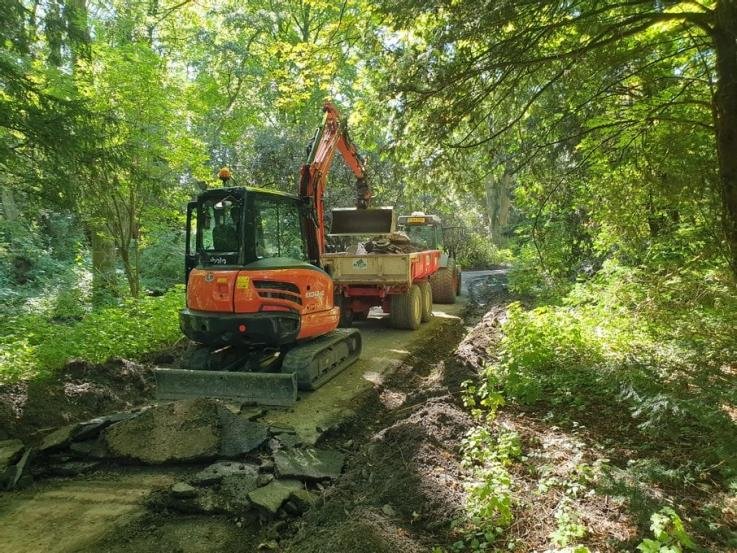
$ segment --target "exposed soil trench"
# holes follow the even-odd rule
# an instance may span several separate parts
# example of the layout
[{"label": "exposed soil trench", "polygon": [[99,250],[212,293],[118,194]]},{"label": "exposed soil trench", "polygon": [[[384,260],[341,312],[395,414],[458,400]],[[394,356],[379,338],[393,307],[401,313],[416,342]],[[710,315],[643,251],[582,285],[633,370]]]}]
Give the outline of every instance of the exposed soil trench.
[{"label": "exposed soil trench", "polygon": [[[0,541],[19,551],[101,551],[141,553],[151,551],[266,551],[335,552],[427,551],[437,544],[447,544],[451,537],[451,524],[464,500],[458,453],[461,438],[473,423],[460,404],[460,383],[472,377],[485,355],[486,341],[498,319],[488,316],[471,335],[460,318],[439,316],[431,329],[408,347],[410,353],[388,377],[380,374],[368,385],[354,389],[348,417],[319,438],[318,446],[342,451],[348,455],[345,470],[337,482],[320,492],[317,503],[301,517],[262,518],[215,515],[185,515],[165,510],[141,510],[141,504],[152,490],[161,489],[202,467],[181,466],[162,469],[123,468],[76,478],[87,496],[67,501],[62,480],[47,482],[38,493],[18,492],[27,496],[23,502],[0,495]],[[148,375],[142,374],[124,398],[111,401],[117,406],[145,401],[149,393]],[[465,324],[477,322],[485,308],[472,300],[465,312]],[[24,528],[46,524],[48,539],[24,537]],[[103,510],[115,524],[86,525],[86,520],[97,520],[95,511]],[[64,510],[90,509],[76,516],[78,528],[71,530]],[[10,436],[29,429],[21,425],[11,429]],[[113,504],[106,499],[115,494],[123,499]],[[82,414],[95,414],[92,407]]]}]

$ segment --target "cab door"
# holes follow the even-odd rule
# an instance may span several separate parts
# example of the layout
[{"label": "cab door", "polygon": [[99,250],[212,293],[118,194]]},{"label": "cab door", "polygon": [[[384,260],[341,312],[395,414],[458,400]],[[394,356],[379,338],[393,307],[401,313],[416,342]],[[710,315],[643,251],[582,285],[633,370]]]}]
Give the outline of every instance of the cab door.
[{"label": "cab door", "polygon": [[[189,275],[193,268],[197,266],[196,241],[197,207],[197,202],[189,202],[187,205],[185,241],[184,278],[184,284],[187,285],[189,279]],[[194,227],[195,232],[192,231]]]}]

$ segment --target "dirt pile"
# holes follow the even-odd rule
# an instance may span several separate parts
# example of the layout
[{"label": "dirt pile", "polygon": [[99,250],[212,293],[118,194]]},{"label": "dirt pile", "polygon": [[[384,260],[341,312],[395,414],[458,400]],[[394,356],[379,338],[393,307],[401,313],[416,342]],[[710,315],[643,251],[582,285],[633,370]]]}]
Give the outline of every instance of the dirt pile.
[{"label": "dirt pile", "polygon": [[[426,552],[438,544],[446,544],[451,540],[453,519],[460,513],[465,497],[459,458],[460,441],[473,424],[460,401],[460,383],[474,377],[479,361],[479,353],[468,347],[455,349],[466,331],[458,321],[448,320],[437,335],[420,344],[416,352],[392,376],[365,396],[355,418],[347,425],[324,438],[320,445],[352,448],[346,472],[333,487],[326,490],[315,507],[285,532],[285,539],[280,545],[285,551],[305,553],[356,552]],[[290,530],[295,536],[287,537]]]},{"label": "dirt pile", "polygon": [[0,439],[16,438],[29,442],[37,431],[80,421],[99,414],[128,409],[152,400],[154,381],[151,367],[122,359],[114,359],[102,364],[93,364],[77,360],[71,361],[51,378],[0,385]]}]

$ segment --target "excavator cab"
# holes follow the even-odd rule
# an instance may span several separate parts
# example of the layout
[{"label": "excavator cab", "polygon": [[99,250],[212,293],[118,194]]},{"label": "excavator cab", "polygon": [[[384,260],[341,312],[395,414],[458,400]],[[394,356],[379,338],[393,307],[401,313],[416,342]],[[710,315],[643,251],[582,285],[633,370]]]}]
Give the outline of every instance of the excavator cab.
[{"label": "excavator cab", "polygon": [[188,204],[186,236],[187,252],[186,281],[192,268],[244,266],[263,259],[280,258],[291,259],[298,262],[306,261],[302,206],[297,198],[289,195],[257,189],[240,188],[212,189],[201,194],[196,202]]}]

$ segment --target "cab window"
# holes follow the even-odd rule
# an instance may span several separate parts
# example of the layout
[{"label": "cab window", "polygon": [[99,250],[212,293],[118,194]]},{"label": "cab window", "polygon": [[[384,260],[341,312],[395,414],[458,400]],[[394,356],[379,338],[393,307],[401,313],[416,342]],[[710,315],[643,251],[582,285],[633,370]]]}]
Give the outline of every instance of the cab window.
[{"label": "cab window", "polygon": [[306,260],[305,247],[302,232],[299,208],[295,202],[278,198],[259,197],[254,199],[255,251],[257,259],[279,257],[286,257],[301,260]]}]

